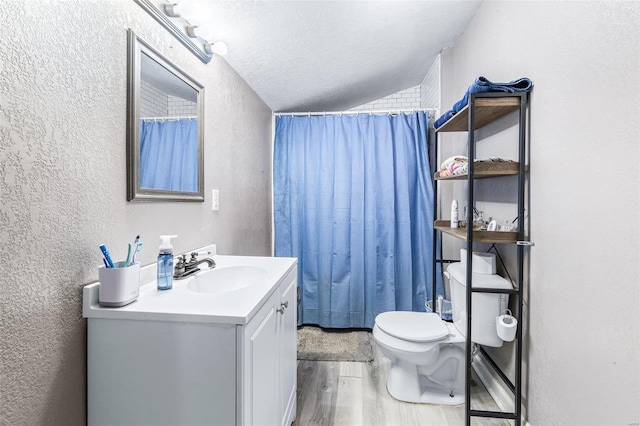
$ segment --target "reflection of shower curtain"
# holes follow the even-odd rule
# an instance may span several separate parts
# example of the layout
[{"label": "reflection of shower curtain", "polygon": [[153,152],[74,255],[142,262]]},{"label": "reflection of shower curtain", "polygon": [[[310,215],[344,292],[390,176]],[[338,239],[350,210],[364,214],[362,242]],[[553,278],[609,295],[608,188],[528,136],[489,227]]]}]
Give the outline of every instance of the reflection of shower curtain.
[{"label": "reflection of shower curtain", "polygon": [[198,192],[198,165],[197,120],[185,119],[161,121],[147,121],[143,119],[140,126],[141,130],[140,176],[142,188],[172,190],[192,192]]},{"label": "reflection of shower curtain", "polygon": [[300,323],[342,328],[357,327],[372,327],[377,313],[393,310],[424,311],[425,298],[430,294],[432,273],[433,191],[428,161],[428,117],[423,111],[405,115],[283,116],[277,118],[274,148],[274,203],[276,256],[297,256],[302,298],[299,319]]}]

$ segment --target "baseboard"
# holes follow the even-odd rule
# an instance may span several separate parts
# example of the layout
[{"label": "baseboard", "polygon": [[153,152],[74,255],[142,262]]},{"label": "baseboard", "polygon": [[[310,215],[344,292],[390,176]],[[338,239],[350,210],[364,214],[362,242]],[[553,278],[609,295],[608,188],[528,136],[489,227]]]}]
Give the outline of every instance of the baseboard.
[{"label": "baseboard", "polygon": [[[480,380],[496,403],[501,411],[510,412],[514,412],[514,398],[512,392],[486,360],[482,352],[479,352],[474,356],[472,365]],[[522,420],[522,425],[531,426],[526,420],[523,415]]]}]

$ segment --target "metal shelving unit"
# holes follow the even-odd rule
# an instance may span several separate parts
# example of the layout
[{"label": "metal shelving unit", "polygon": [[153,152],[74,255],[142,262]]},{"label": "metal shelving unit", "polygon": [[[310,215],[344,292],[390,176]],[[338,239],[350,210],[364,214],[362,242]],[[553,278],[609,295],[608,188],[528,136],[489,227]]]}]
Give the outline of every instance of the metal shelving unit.
[{"label": "metal shelving unit", "polygon": [[[491,92],[470,94],[468,105],[441,126],[434,131],[436,135],[431,164],[437,164],[438,154],[438,134],[446,132],[468,132],[468,174],[450,177],[434,176],[434,217],[437,217],[438,195],[438,181],[467,179],[467,206],[475,206],[474,180],[508,176],[517,176],[517,202],[518,228],[517,232],[473,231],[473,208],[468,209],[465,229],[451,229],[448,221],[436,220],[433,226],[436,230],[466,241],[467,254],[466,263],[467,294],[466,376],[465,396],[466,410],[466,424],[470,426],[472,417],[487,417],[513,420],[517,426],[521,426],[522,346],[524,259],[524,248],[533,244],[526,240],[524,219],[525,215],[526,133],[526,113],[528,106],[528,93],[513,93]],[[493,293],[508,294],[512,297],[516,297],[515,316],[518,320],[516,343],[515,379],[513,384],[481,347],[480,350],[490,365],[497,373],[514,395],[514,412],[490,411],[471,409],[472,305],[472,293]],[[517,271],[513,288],[508,290],[472,287],[472,260],[474,243],[505,244],[517,244]],[[476,130],[514,111],[519,113],[518,161],[507,165],[500,163],[483,163],[475,160],[476,144]],[[433,275],[433,300],[436,300],[436,265],[453,262],[436,257]],[[437,232],[434,232],[433,245],[434,253],[438,253],[437,248]]]}]

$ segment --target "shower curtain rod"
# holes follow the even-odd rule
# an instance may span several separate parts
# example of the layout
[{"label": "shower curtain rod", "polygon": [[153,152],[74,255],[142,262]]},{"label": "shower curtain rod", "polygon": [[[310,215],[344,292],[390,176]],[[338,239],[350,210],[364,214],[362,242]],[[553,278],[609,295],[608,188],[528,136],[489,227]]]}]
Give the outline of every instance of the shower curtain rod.
[{"label": "shower curtain rod", "polygon": [[420,108],[418,109],[400,109],[378,110],[356,110],[324,112],[278,112],[274,113],[274,116],[315,116],[338,115],[347,115],[370,114],[368,115],[377,114],[409,113],[420,111],[439,111],[435,108]]},{"label": "shower curtain rod", "polygon": [[192,119],[196,119],[199,117],[195,116],[175,116],[173,117],[144,117],[140,119],[143,120],[152,120],[156,121],[163,120],[167,121],[168,120]]}]

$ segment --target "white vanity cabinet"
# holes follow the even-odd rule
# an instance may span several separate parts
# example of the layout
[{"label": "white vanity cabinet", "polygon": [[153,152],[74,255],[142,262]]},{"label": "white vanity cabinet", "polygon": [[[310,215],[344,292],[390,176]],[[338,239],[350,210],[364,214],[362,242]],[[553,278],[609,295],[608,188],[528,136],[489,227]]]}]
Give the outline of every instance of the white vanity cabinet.
[{"label": "white vanity cabinet", "polygon": [[98,282],[84,288],[83,314],[88,320],[87,355],[88,425],[253,425],[257,426],[290,425],[296,416],[296,382],[297,268],[295,259],[227,256],[216,256],[217,269],[232,265],[251,264],[266,269],[265,283],[227,293],[211,294],[194,293],[187,288],[188,280],[174,282],[174,289],[158,293],[154,282],[141,287],[139,300],[122,308],[105,308],[98,305]]},{"label": "white vanity cabinet", "polygon": [[248,324],[242,328],[243,356],[243,407],[241,424],[252,425],[289,425],[295,417],[296,403],[296,361],[297,341],[296,332],[297,328],[296,307],[296,280],[294,275],[280,286],[278,295],[274,294]]},{"label": "white vanity cabinet", "polygon": [[282,350],[280,358],[280,381],[282,398],[281,399],[281,409],[284,414],[281,425],[290,425],[296,416],[297,382],[297,270],[291,278],[289,284],[284,283],[281,287],[282,293],[282,303],[286,304],[284,313],[281,317],[280,347]]}]

